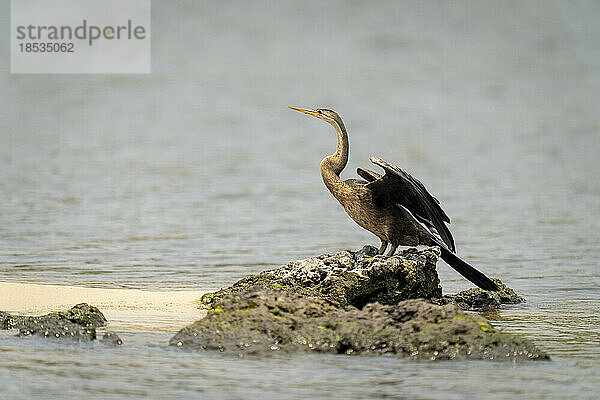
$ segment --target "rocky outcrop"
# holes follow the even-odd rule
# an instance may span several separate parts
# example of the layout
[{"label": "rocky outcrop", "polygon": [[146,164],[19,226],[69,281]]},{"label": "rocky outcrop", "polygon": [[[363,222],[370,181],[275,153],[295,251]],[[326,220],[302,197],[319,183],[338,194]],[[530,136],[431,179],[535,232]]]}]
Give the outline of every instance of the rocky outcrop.
[{"label": "rocky outcrop", "polygon": [[418,298],[438,298],[442,295],[436,268],[437,261],[440,256],[439,247],[432,247],[421,250],[413,249],[404,250],[394,257],[378,256],[376,247],[366,246],[356,252],[346,250],[333,255],[323,255],[294,262],[244,278],[228,288],[204,295],[201,299],[201,303],[210,307],[219,299],[228,294],[244,291],[249,288],[271,288],[323,299],[336,306],[351,305],[360,308],[369,303],[395,304],[402,300]]},{"label": "rocky outcrop", "polygon": [[463,291],[453,295],[445,295],[441,298],[433,300],[435,303],[440,305],[453,304],[464,310],[483,311],[490,311],[497,310],[502,304],[516,304],[525,302],[524,298],[516,294],[514,290],[508,287],[497,278],[491,279],[496,283],[500,290],[495,292],[485,290],[478,288],[474,288]]},{"label": "rocky outcrop", "polygon": [[66,338],[78,341],[90,341],[96,339],[96,328],[104,326],[107,321],[103,314],[95,307],[85,303],[81,303],[66,311],[55,312],[42,316],[16,316],[0,312],[0,328],[5,329],[19,329],[18,336],[27,336],[34,335],[46,337],[61,338]]},{"label": "rocky outcrop", "polygon": [[476,314],[464,312],[452,304],[441,306],[422,300],[405,300],[393,305],[374,303],[367,304],[362,309],[352,306],[337,307],[328,299],[304,296],[291,291],[272,288],[247,288],[223,295],[215,302],[206,317],[183,329],[171,339],[170,344],[178,347],[209,350],[230,351],[242,354],[262,354],[282,351],[289,352],[314,352],[344,354],[365,354],[376,355],[389,354],[417,359],[498,359],[511,360],[534,359],[549,359],[547,355],[525,339],[495,330],[485,318]]},{"label": "rocky outcrop", "polygon": [[489,309],[504,304],[525,301],[496,279],[502,290],[494,293],[474,288],[455,295],[442,296],[435,265],[440,255],[439,248],[408,249],[392,257],[378,256],[376,247],[366,246],[358,252],[347,251],[300,260],[244,278],[228,288],[202,296],[201,303],[210,309],[206,317],[183,329],[170,340],[171,345],[186,348],[237,352],[241,354],[262,354],[276,351],[295,352],[318,352],[352,354],[390,354],[418,359],[496,359],[513,360],[550,358],[526,339],[498,331],[481,315],[466,313],[462,309]]}]

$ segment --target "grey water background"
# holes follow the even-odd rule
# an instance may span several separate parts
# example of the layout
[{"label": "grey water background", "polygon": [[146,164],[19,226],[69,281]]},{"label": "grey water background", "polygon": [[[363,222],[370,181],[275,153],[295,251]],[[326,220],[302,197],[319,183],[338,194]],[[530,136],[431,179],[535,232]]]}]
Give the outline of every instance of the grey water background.
[{"label": "grey water background", "polygon": [[[422,180],[449,213],[459,254],[491,276],[497,276],[528,299],[528,303],[487,315],[498,328],[526,336],[552,355],[552,363],[416,362],[401,359],[311,355],[242,360],[227,354],[183,352],[167,347],[168,333],[122,333],[126,345],[116,350],[97,344],[64,344],[0,335],[0,399],[84,397],[108,398],[420,398],[597,398],[600,385],[600,234],[598,214],[600,210],[600,3],[592,1],[458,2],[254,1],[153,2],[152,31],[152,75],[9,75],[8,1],[0,2],[0,70],[0,280],[156,290],[219,289],[248,274],[301,258],[379,242],[352,222],[320,182],[319,161],[335,148],[335,134],[328,124],[289,110],[285,106],[324,106],[336,109],[345,120],[351,142],[349,166],[342,176],[352,177],[357,166],[369,167],[368,156],[375,155],[404,168]],[[466,289],[471,285],[440,261],[438,270],[446,293]]]}]

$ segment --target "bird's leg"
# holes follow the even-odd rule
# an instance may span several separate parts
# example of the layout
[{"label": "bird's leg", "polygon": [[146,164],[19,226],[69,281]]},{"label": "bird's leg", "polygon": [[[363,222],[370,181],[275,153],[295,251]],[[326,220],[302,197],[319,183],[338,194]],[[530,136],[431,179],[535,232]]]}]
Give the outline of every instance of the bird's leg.
[{"label": "bird's leg", "polygon": [[389,256],[387,257],[393,256],[398,246],[399,245],[396,245],[392,244],[389,251],[388,252],[386,256]]},{"label": "bird's leg", "polygon": [[381,240],[381,246],[378,253],[379,255],[383,255],[384,254],[386,249],[387,249],[388,243],[389,242],[382,239]]}]

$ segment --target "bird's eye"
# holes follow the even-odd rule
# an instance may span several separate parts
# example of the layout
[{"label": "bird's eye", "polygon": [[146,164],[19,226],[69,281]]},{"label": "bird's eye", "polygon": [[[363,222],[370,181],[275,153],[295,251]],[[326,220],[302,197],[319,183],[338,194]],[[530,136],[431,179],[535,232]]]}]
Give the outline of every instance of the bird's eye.
[{"label": "bird's eye", "polygon": [[321,110],[317,110],[318,114],[323,114]]}]

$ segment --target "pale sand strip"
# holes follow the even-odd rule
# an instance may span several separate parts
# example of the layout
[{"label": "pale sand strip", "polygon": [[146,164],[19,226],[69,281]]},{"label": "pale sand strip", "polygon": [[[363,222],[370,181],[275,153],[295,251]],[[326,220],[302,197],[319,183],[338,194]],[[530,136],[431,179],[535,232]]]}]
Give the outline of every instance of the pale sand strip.
[{"label": "pale sand strip", "polygon": [[175,332],[184,326],[200,318],[205,314],[193,303],[200,298],[206,291],[147,291],[131,289],[102,289],[55,285],[47,285],[0,282],[0,310],[15,314],[40,315],[55,311],[65,310],[79,303],[85,302],[99,308],[110,322],[109,329],[117,331]]}]

